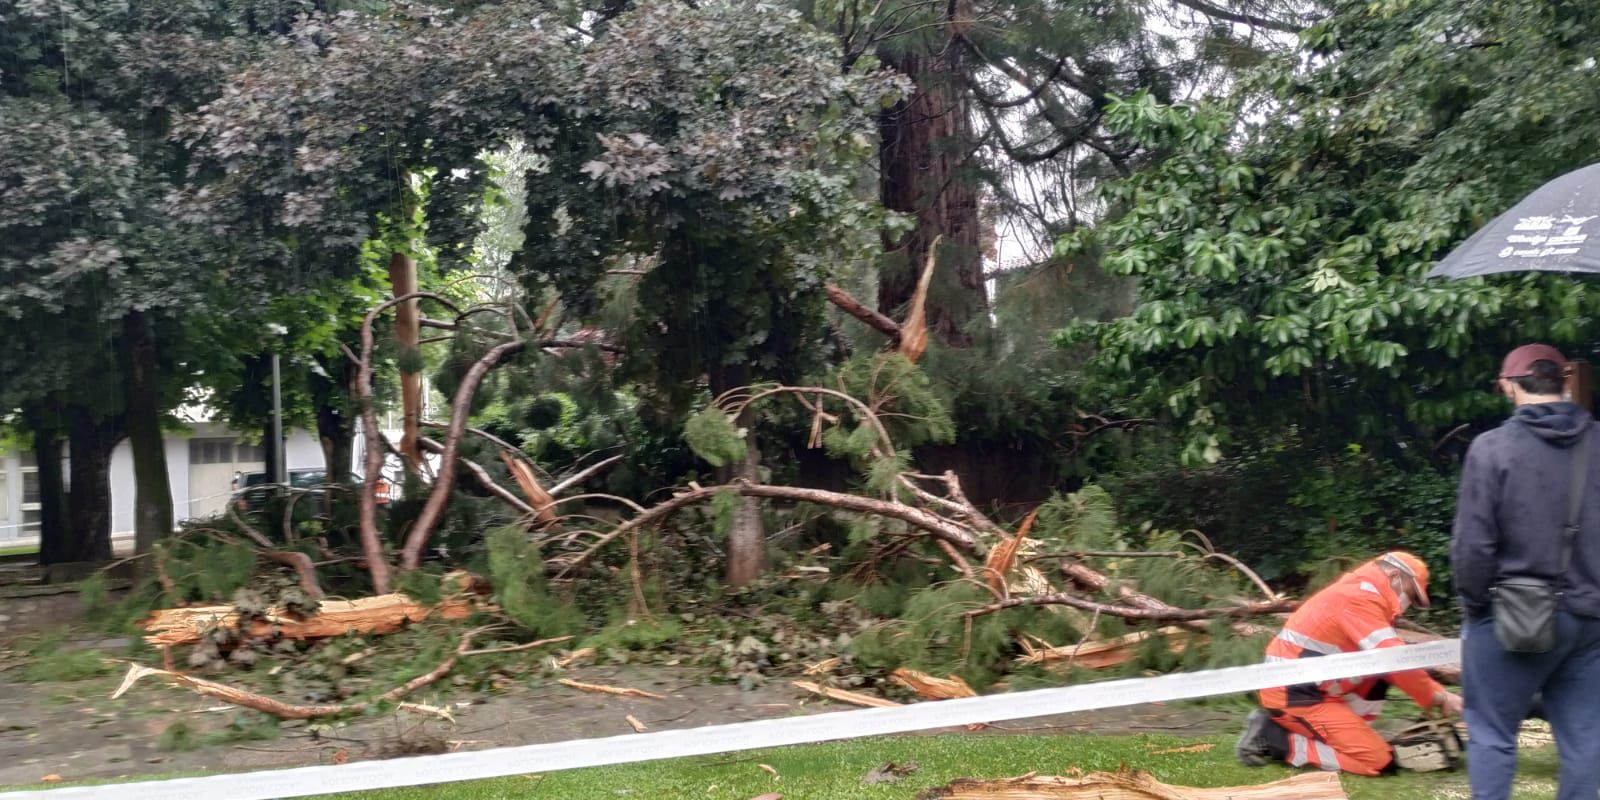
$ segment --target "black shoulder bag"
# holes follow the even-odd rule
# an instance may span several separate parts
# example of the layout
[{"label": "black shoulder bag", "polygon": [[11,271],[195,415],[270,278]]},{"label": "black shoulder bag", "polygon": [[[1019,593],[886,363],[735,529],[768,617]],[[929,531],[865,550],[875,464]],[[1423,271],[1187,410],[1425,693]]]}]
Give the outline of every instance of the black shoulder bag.
[{"label": "black shoulder bag", "polygon": [[1591,431],[1587,427],[1574,448],[1566,523],[1562,531],[1560,572],[1553,581],[1530,577],[1512,577],[1502,579],[1491,589],[1495,635],[1502,647],[1512,653],[1540,654],[1550,652],[1556,644],[1555,618],[1562,595],[1559,585],[1570,566],[1574,540],[1578,531],[1590,462]]}]

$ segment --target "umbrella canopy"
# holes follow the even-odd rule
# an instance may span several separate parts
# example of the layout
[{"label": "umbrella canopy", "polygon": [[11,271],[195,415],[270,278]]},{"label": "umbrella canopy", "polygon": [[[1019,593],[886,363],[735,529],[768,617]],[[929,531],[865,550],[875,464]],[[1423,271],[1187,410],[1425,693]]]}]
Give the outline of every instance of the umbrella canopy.
[{"label": "umbrella canopy", "polygon": [[1508,211],[1490,222],[1452,252],[1428,273],[1428,277],[1465,278],[1504,272],[1547,271],[1600,274],[1600,164],[1594,164],[1566,174],[1542,186]]}]

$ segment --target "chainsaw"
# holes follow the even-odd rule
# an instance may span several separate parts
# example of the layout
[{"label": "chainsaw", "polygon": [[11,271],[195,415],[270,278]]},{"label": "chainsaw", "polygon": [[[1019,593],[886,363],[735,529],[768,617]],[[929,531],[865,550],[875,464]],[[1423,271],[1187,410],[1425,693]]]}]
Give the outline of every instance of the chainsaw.
[{"label": "chainsaw", "polygon": [[1464,748],[1461,732],[1455,723],[1447,719],[1438,718],[1421,720],[1389,736],[1389,742],[1394,751],[1395,763],[1401,769],[1418,772],[1428,772],[1457,769],[1462,763]]}]

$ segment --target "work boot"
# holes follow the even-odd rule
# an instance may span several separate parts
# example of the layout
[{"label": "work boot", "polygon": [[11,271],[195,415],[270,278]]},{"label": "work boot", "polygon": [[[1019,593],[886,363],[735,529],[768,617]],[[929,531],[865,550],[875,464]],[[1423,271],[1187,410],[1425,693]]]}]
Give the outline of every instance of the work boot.
[{"label": "work boot", "polygon": [[1248,767],[1262,767],[1282,760],[1287,755],[1287,736],[1285,731],[1273,721],[1268,713],[1262,709],[1256,709],[1247,717],[1245,729],[1239,738],[1236,747],[1236,755],[1240,763]]}]

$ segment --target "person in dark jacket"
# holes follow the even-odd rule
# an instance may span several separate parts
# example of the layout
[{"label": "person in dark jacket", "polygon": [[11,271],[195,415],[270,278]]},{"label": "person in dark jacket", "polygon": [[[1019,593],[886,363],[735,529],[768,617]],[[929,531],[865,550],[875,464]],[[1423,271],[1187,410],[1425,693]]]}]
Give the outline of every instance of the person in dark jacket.
[{"label": "person in dark jacket", "polygon": [[[1529,344],[1512,351],[1504,360],[1496,386],[1515,406],[1511,418],[1499,427],[1475,438],[1468,451],[1461,481],[1451,547],[1455,586],[1463,607],[1463,683],[1470,783],[1474,800],[1508,800],[1516,767],[1516,734],[1539,692],[1557,743],[1561,761],[1557,800],[1594,800],[1600,790],[1600,490],[1600,440],[1589,446],[1590,465],[1580,521],[1567,571],[1561,572],[1561,549],[1572,479],[1574,444],[1594,426],[1590,412],[1562,398],[1567,361],[1553,346]],[[1501,578],[1536,577],[1558,583],[1562,594],[1556,622],[1558,642],[1549,654],[1508,653],[1494,636],[1491,589]]]}]

